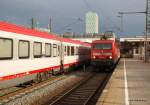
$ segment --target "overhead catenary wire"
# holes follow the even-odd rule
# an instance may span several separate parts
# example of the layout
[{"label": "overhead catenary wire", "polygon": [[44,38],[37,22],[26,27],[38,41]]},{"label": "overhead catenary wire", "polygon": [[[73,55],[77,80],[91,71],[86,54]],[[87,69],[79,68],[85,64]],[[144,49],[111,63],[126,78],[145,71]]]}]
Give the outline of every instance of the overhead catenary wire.
[{"label": "overhead catenary wire", "polygon": [[87,9],[92,11],[93,10],[91,6],[88,2],[87,0],[83,0],[84,3]]},{"label": "overhead catenary wire", "polygon": [[[77,18],[76,20],[64,26],[57,30],[54,31],[63,31],[72,26],[78,23],[83,21],[83,19],[81,18]],[[69,28],[69,30],[70,30],[70,29]]]}]

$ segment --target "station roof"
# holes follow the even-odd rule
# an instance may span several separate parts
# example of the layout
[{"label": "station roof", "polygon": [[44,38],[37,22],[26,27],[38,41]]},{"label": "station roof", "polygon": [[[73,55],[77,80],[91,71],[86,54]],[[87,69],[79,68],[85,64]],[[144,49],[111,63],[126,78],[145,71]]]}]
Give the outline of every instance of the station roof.
[{"label": "station roof", "polygon": [[[120,38],[120,42],[128,41],[129,42],[136,42],[145,41],[145,38],[143,37],[134,37],[132,38]],[[150,41],[150,38],[147,38],[148,41]]]}]

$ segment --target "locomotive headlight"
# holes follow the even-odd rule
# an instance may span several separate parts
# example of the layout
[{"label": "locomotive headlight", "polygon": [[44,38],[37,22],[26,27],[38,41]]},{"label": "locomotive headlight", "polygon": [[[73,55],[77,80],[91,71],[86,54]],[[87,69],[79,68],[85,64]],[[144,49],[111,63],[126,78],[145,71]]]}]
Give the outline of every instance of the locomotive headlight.
[{"label": "locomotive headlight", "polygon": [[93,56],[93,60],[94,59],[97,57]]},{"label": "locomotive headlight", "polygon": [[112,56],[109,56],[109,59],[112,59]]}]

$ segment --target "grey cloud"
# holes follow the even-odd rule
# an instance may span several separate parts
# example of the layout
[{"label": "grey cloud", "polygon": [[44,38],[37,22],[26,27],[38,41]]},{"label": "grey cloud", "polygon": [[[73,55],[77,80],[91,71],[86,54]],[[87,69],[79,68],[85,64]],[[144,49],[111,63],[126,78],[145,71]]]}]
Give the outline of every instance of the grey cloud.
[{"label": "grey cloud", "polygon": [[[1,12],[0,19],[3,20],[8,20],[18,24],[27,25],[29,25],[31,17],[35,17],[39,22],[40,27],[46,27],[50,16],[52,17],[52,21],[53,29],[56,33],[62,33],[68,29],[63,29],[65,26],[75,21],[79,18],[81,18],[84,20],[85,14],[85,13],[91,9],[97,12],[99,16],[100,20],[100,29],[102,32],[106,30],[105,26],[114,30],[116,30],[116,26],[119,26],[120,22],[120,20],[116,17],[118,12],[121,11],[144,11],[145,9],[145,2],[142,0],[86,0],[86,1],[90,7],[90,9],[85,2],[85,0],[0,0],[0,14]],[[135,15],[129,16],[125,15],[124,18],[124,28],[125,32],[122,34],[128,35],[132,35],[141,34],[144,30],[144,19],[145,19],[144,15],[138,16],[140,15]],[[82,21],[77,21],[77,23],[70,26],[71,31],[79,33],[84,33],[84,21],[81,22]]]}]

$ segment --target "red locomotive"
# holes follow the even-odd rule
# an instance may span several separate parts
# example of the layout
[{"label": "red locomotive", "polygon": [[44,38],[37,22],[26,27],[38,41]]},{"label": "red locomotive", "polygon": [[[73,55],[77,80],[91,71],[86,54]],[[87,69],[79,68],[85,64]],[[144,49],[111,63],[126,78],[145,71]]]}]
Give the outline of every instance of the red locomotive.
[{"label": "red locomotive", "polygon": [[114,40],[96,40],[92,42],[91,55],[91,65],[95,67],[109,68],[109,69],[114,67],[114,66],[118,61],[120,57],[120,52],[117,42]]}]

